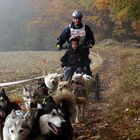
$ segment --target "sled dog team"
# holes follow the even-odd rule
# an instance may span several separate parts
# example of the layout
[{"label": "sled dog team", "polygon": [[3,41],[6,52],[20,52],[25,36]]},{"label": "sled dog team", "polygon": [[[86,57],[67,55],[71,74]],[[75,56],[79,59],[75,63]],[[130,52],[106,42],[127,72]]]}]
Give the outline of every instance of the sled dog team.
[{"label": "sled dog team", "polygon": [[64,81],[62,79],[62,74],[52,73],[46,75],[44,79],[37,80],[34,87],[32,88],[23,87],[22,97],[23,99],[23,104],[19,105],[15,102],[12,101],[11,102],[4,89],[1,89],[0,94],[0,140],[72,140],[73,136],[73,130],[72,123],[77,123],[83,120],[84,116],[85,109],[89,94],[93,81],[93,77],[85,74],[74,73],[71,79]]}]

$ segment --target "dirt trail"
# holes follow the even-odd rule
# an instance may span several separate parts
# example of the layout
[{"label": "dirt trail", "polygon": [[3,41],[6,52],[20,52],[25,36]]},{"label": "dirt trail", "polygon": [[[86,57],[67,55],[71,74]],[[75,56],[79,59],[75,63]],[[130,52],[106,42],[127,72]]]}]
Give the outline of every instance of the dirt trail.
[{"label": "dirt trail", "polygon": [[[74,126],[74,135],[75,139],[73,140],[118,140],[119,138],[118,134],[115,132],[107,122],[105,116],[107,115],[109,108],[109,104],[108,99],[109,101],[110,92],[108,92],[109,88],[108,86],[105,90],[100,93],[101,100],[99,102],[95,100],[95,93],[93,92],[90,94],[88,103],[86,108],[86,112],[84,120],[80,123]],[[106,60],[104,57],[99,54],[98,55],[98,51],[95,53],[91,52],[90,54],[91,64],[91,69],[94,75],[97,72],[99,72],[100,74],[100,78],[102,78],[102,75],[106,76],[108,73],[109,72],[108,69],[112,63],[110,63],[110,59]],[[101,79],[101,83],[102,82],[105,82],[105,85],[109,86],[109,84],[107,81],[108,77],[107,76],[105,81]],[[101,66],[103,69],[104,70],[100,73],[100,70]]]},{"label": "dirt trail", "polygon": [[[92,91],[89,97],[89,101],[87,105],[86,110],[85,117],[83,121],[81,121],[81,123],[74,125],[74,140],[95,140],[99,139],[100,140],[101,136],[98,133],[98,127],[99,127],[101,122],[103,119],[103,115],[102,115],[105,104],[104,102],[98,102],[94,100],[95,95]],[[90,66],[93,73],[94,73],[94,70],[98,68],[98,67],[102,65],[103,61],[102,55],[101,57],[98,53],[99,52],[93,53],[91,50],[90,54],[91,64]]]},{"label": "dirt trail", "polygon": [[[120,87],[120,74],[125,67],[130,65],[129,61],[131,60],[131,64],[132,66],[132,62],[138,64],[139,60],[138,58],[139,53],[137,52],[140,50],[125,49],[121,49],[117,47],[103,47],[105,48],[97,47],[99,48],[94,48],[93,52],[97,52],[97,53],[92,53],[91,51],[90,57],[92,61],[91,66],[91,68],[94,75],[97,71],[99,74],[101,80],[101,84],[102,90],[100,96],[101,94],[101,99],[98,103],[94,98],[96,93],[92,92],[91,92],[86,110],[85,118],[78,124],[74,126],[74,140],[140,140],[139,113],[140,102],[139,101],[137,102],[133,99],[135,95],[131,96],[131,93],[125,93],[121,92]],[[132,105],[133,101],[136,104]],[[130,102],[129,100],[125,100],[130,98]],[[99,54],[98,54],[98,50],[99,50]],[[139,97],[137,94],[137,98]],[[129,107],[128,105],[127,103],[129,103]],[[133,92],[136,93],[138,92]]]}]

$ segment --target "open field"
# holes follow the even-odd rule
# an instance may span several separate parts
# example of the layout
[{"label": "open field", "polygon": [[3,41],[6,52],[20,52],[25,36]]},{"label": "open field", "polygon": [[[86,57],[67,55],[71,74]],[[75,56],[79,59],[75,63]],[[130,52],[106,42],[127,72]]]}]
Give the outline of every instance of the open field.
[{"label": "open field", "polygon": [[[7,82],[11,81],[24,79],[26,78],[30,78],[35,76],[39,76],[43,75],[43,71],[45,67],[46,72],[53,71],[55,67],[55,71],[58,72],[60,69],[60,64],[59,59],[63,52],[58,52],[60,53],[48,51],[50,52],[41,51],[37,52],[26,51],[24,52],[0,52],[0,82]],[[46,64],[44,64],[44,59],[46,62]]]},{"label": "open field", "polygon": [[[41,76],[45,73],[51,72],[55,72],[62,73],[62,69],[60,65],[60,59],[61,57],[64,53],[64,51],[58,51],[60,52],[52,51],[24,51],[22,52],[0,52],[0,57],[3,59],[0,59],[0,83],[6,82],[10,82],[15,81],[27,79],[36,77]],[[91,59],[93,59],[93,61],[91,67],[96,67],[103,62],[102,61],[102,60],[99,55],[98,55],[91,53]],[[45,59],[45,63],[44,61]]]}]

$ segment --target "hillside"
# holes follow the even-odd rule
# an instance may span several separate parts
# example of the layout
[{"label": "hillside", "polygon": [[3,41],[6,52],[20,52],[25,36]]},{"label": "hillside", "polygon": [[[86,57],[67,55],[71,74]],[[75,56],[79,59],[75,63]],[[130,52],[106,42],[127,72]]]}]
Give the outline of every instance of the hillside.
[{"label": "hillside", "polygon": [[65,27],[71,23],[72,19],[71,15],[73,11],[78,10],[82,11],[84,16],[83,20],[84,24],[88,24],[91,28],[94,33],[95,38],[96,42],[98,42],[104,39],[112,38],[118,40],[122,42],[126,41],[130,39],[134,39],[138,41],[140,40],[140,21],[139,17],[140,13],[140,6],[138,0],[129,0],[129,2],[120,0],[115,1],[111,0],[70,0],[72,1],[66,0],[22,0],[0,0],[0,51],[37,51],[56,50],[55,44],[57,38]]}]

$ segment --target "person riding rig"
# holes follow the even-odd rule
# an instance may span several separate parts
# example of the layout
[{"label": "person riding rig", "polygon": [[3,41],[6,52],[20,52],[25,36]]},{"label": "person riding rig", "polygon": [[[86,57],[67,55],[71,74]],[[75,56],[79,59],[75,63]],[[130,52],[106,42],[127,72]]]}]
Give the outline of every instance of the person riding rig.
[{"label": "person riding rig", "polygon": [[[62,47],[65,42],[67,42],[69,45],[70,41],[69,43],[69,38],[73,36],[79,37],[79,45],[81,49],[84,53],[85,57],[87,60],[88,62],[89,60],[89,55],[90,51],[89,50],[95,43],[94,37],[93,33],[91,29],[88,25],[82,23],[83,14],[79,11],[74,11],[72,14],[73,20],[71,24],[70,24],[65,28],[57,39],[57,41],[56,46],[58,50],[64,49]],[[90,65],[91,61],[89,63],[88,70],[87,74],[90,75],[92,75],[92,73],[90,69]]]}]

